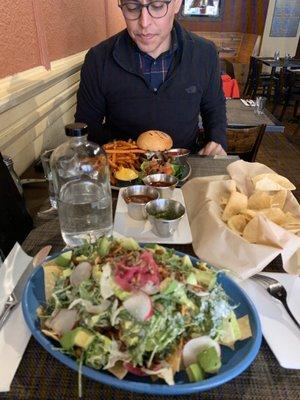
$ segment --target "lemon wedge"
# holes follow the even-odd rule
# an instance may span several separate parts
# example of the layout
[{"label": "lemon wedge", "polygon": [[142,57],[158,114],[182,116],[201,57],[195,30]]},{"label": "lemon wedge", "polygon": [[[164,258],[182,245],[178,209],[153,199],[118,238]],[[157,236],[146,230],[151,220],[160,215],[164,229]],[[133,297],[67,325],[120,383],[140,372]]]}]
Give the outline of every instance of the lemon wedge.
[{"label": "lemon wedge", "polygon": [[138,177],[138,173],[134,170],[129,168],[122,167],[117,171],[115,173],[115,177],[119,180],[126,181],[130,181],[135,179]]}]

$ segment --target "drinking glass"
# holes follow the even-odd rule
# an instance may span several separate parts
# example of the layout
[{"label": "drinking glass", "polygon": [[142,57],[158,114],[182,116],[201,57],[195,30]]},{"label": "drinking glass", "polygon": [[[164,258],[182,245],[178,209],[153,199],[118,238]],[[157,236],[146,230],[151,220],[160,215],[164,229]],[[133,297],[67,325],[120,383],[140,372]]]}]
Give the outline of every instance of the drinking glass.
[{"label": "drinking glass", "polygon": [[260,96],[256,98],[255,102],[255,106],[254,110],[255,114],[260,115],[262,115],[265,107],[266,102],[266,98]]},{"label": "drinking glass", "polygon": [[274,60],[278,61],[280,58],[280,52],[277,48],[274,54]]},{"label": "drinking glass", "polygon": [[57,212],[57,203],[56,199],[53,185],[52,172],[50,166],[50,160],[52,153],[55,149],[50,149],[41,154],[41,160],[44,172],[45,179],[48,181],[49,199],[50,204],[50,208],[46,210],[38,212],[38,216],[41,217],[51,217],[54,213],[56,216]]}]

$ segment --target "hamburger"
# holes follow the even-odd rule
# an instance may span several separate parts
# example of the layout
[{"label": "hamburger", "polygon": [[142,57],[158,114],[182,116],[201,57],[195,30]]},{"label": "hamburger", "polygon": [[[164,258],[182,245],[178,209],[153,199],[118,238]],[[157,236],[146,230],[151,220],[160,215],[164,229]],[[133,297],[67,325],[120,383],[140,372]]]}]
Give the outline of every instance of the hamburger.
[{"label": "hamburger", "polygon": [[137,140],[137,146],[142,149],[146,151],[162,151],[169,150],[172,148],[173,144],[172,138],[167,134],[163,132],[156,130],[149,130],[139,135],[138,139]]}]

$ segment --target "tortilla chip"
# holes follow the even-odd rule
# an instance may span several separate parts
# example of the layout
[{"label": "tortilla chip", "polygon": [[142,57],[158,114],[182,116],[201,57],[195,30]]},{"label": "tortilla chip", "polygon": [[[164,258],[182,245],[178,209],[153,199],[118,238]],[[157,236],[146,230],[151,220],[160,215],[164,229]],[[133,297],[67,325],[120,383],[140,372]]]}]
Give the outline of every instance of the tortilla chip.
[{"label": "tortilla chip", "polygon": [[58,266],[57,265],[48,263],[49,264],[47,264],[43,266],[44,270],[44,278],[45,296],[47,302],[49,300],[51,296],[57,280],[62,274],[63,268]]},{"label": "tortilla chip", "polygon": [[42,329],[41,332],[47,336],[57,341],[59,341],[60,340],[58,335],[53,331],[48,330],[44,329]]},{"label": "tortilla chip", "polygon": [[265,173],[267,174],[262,174],[252,177],[251,179],[253,183],[255,190],[267,191],[288,190],[295,190],[296,188],[288,179],[278,174],[272,173]]},{"label": "tortilla chip", "polygon": [[246,226],[243,232],[243,238],[249,242],[255,244],[260,244],[274,247],[282,249],[282,247],[278,243],[278,239],[277,235],[273,232],[273,228],[268,226],[266,217],[262,214],[260,218],[258,215],[249,222]]},{"label": "tortilla chip", "polygon": [[256,191],[249,197],[248,202],[248,206],[250,209],[259,210],[261,209],[270,208],[272,203],[272,196],[267,193],[268,192],[260,191]]},{"label": "tortilla chip", "polygon": [[241,337],[239,340],[244,340],[248,338],[252,337],[252,333],[250,324],[249,317],[250,316],[246,315],[237,319],[238,324],[240,329]]},{"label": "tortilla chip", "polygon": [[248,207],[247,209],[243,209],[240,211],[240,215],[241,214],[245,215],[248,221],[249,221],[257,215],[257,211],[249,209]]},{"label": "tortilla chip", "polygon": [[246,215],[238,214],[229,218],[229,219],[227,222],[229,228],[235,232],[240,235],[243,233],[245,227],[249,221],[249,220]]},{"label": "tortilla chip", "polygon": [[128,370],[123,366],[123,362],[122,361],[118,361],[114,366],[108,369],[108,371],[109,371],[119,379],[121,380],[124,379],[124,378],[128,372]]},{"label": "tortilla chip", "polygon": [[273,222],[279,225],[282,225],[286,220],[286,214],[279,208],[274,207],[272,208],[261,210],[259,211],[262,213],[269,219]]},{"label": "tortilla chip", "polygon": [[230,217],[236,214],[239,214],[240,210],[245,209],[247,208],[248,200],[247,196],[246,195],[239,192],[232,192],[230,196],[227,204],[224,210],[222,215],[222,219],[223,221],[227,221]]},{"label": "tortilla chip", "polygon": [[179,344],[179,346],[166,358],[166,362],[170,365],[172,369],[174,374],[180,371],[180,367],[181,363],[182,355],[183,342],[182,340]]},{"label": "tortilla chip", "polygon": [[295,234],[298,234],[300,231],[300,220],[299,216],[298,218],[294,216],[289,212],[288,211],[285,215],[285,220],[283,224],[281,226],[285,229],[286,229]]},{"label": "tortilla chip", "polygon": [[157,370],[152,370],[144,368],[142,368],[142,371],[146,373],[146,374],[150,376],[153,375],[158,377],[164,380],[169,385],[174,385],[174,375],[171,366],[167,365]]},{"label": "tortilla chip", "polygon": [[276,193],[276,194],[272,196],[271,207],[277,207],[281,209],[283,209],[285,204],[287,195],[287,191],[285,190],[281,190]]},{"label": "tortilla chip", "polygon": [[224,209],[228,202],[228,198],[222,196],[220,199],[220,206]]}]

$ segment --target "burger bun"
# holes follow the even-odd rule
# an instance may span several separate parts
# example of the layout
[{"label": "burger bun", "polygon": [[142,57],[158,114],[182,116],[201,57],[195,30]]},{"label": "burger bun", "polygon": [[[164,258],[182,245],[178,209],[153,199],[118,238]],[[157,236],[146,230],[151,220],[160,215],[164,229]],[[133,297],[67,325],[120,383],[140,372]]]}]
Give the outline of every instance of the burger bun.
[{"label": "burger bun", "polygon": [[167,134],[163,132],[156,130],[149,130],[139,135],[138,139],[137,140],[137,146],[142,149],[148,151],[163,151],[168,150],[172,148],[173,144],[172,138]]}]

